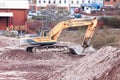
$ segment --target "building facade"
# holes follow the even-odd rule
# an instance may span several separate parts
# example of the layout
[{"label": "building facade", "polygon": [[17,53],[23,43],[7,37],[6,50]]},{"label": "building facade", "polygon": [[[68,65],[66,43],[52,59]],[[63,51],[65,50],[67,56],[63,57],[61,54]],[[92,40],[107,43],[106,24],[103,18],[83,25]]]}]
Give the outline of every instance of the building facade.
[{"label": "building facade", "polygon": [[103,0],[29,0],[30,6],[33,6],[33,9],[35,9],[35,11],[43,9],[49,7],[53,7],[54,8],[55,7],[68,10],[68,11],[72,11],[73,9],[77,7],[82,7],[80,5],[84,3],[87,3],[85,4],[90,3],[91,3],[95,2],[99,4],[103,5]]},{"label": "building facade", "polygon": [[37,0],[29,0],[29,10],[32,11],[37,11]]},{"label": "building facade", "polygon": [[24,0],[20,1],[16,0],[0,0],[0,30],[6,30],[7,28],[8,27],[12,25],[14,26],[18,26],[25,25],[25,23],[27,19],[27,10],[29,9],[29,5],[28,0]]},{"label": "building facade", "polygon": [[98,0],[100,1],[96,0],[83,0],[82,4],[81,2],[81,7],[82,11],[85,11],[87,13],[91,13],[91,11],[95,10],[99,10],[103,5],[103,0]]}]

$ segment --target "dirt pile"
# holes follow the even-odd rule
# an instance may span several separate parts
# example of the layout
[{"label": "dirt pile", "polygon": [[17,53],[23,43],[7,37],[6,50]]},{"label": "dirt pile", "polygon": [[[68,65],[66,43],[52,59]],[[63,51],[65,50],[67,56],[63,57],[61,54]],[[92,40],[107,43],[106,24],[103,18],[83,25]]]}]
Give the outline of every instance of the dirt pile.
[{"label": "dirt pile", "polygon": [[0,52],[1,52],[11,49],[18,49],[19,45],[20,45],[19,40],[18,38],[14,38],[2,36],[0,36]]},{"label": "dirt pile", "polygon": [[48,80],[120,80],[120,49],[114,47],[108,46],[110,47],[106,47],[102,48],[96,52],[90,55],[88,55],[81,59],[75,62],[73,65],[65,67],[65,68],[55,72],[54,73],[49,75]]},{"label": "dirt pile", "polygon": [[27,61],[25,60],[29,61],[32,60],[30,61],[35,60],[75,60],[80,58],[84,56],[80,56],[74,55],[70,53],[63,53],[65,54],[61,53],[49,52],[43,53],[35,54],[28,52],[27,52],[23,50],[9,50],[4,52],[2,52],[4,53],[0,55],[0,60],[17,60],[22,61],[20,60],[25,61],[23,60]]},{"label": "dirt pile", "polygon": [[[57,53],[49,52],[37,54],[33,54],[25,51],[26,50],[21,49],[17,49],[19,48],[19,44],[15,44],[20,40],[13,38],[0,37],[0,43],[6,46],[0,46],[0,49],[4,49],[5,50],[0,50],[0,73],[0,80],[120,80],[120,48],[112,47],[110,46],[104,47],[99,50],[98,50],[91,52],[85,56],[74,55],[69,53]],[[88,51],[87,53],[89,53]]]},{"label": "dirt pile", "polygon": [[[0,47],[11,46],[20,44],[19,43],[19,39],[18,38],[14,38],[2,36],[0,36],[0,45],[1,43]],[[2,46],[3,45],[5,46]]]},{"label": "dirt pile", "polygon": [[81,58],[80,56],[69,54],[64,54],[60,53],[62,54],[54,53],[46,53],[34,54],[28,53],[23,50],[11,50],[7,51],[0,55],[0,79],[6,80],[7,79],[16,79],[25,80],[23,79],[28,80],[46,80],[48,75],[51,74],[55,71],[63,68],[66,66],[68,66],[74,63],[77,59]]},{"label": "dirt pile", "polygon": [[14,60],[20,60],[18,61],[25,60],[33,60],[34,59],[34,55],[30,53],[26,52],[22,50],[8,50],[10,51],[5,51],[4,53],[0,55],[0,60],[4,61],[2,60],[9,60],[7,61]]}]

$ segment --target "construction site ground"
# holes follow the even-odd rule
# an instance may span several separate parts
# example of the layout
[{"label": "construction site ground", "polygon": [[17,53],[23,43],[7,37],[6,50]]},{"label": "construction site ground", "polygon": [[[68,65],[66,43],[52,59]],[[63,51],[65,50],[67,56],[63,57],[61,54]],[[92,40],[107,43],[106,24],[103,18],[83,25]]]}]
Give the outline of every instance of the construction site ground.
[{"label": "construction site ground", "polygon": [[[120,80],[120,34],[120,29],[100,29],[96,31],[91,43],[92,47],[94,50],[95,51],[91,52],[91,49],[86,52],[88,54],[84,55],[86,56],[74,55],[70,53],[64,53],[50,52],[35,54],[30,53],[25,51],[24,47],[22,47],[20,42],[19,39],[20,38],[16,38],[10,37],[0,36],[0,80]],[[72,31],[64,30],[59,38],[59,41],[64,42],[73,43],[77,45],[80,45],[82,41],[84,33],[85,30]]]}]

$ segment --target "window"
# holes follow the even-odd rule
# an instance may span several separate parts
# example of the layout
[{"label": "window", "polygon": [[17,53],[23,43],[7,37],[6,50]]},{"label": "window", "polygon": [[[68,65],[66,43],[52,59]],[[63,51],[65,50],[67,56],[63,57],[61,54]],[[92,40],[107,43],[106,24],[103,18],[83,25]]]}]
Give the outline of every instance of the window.
[{"label": "window", "polygon": [[66,0],[64,0],[64,3],[66,3]]},{"label": "window", "polygon": [[79,4],[79,1],[77,1],[77,4]]},{"label": "window", "polygon": [[54,0],[54,2],[52,3],[56,4],[56,1]]},{"label": "window", "polygon": [[41,3],[41,0],[39,0],[39,3]]},{"label": "window", "polygon": [[33,0],[29,0],[30,3],[33,3]]},{"label": "window", "polygon": [[49,0],[48,4],[49,3],[50,5],[51,1]]},{"label": "window", "polygon": [[71,4],[73,4],[73,1],[71,1]]},{"label": "window", "polygon": [[49,32],[50,31],[46,31],[45,29],[44,33],[44,37],[47,37]]},{"label": "window", "polygon": [[110,2],[110,0],[106,0],[104,1]]},{"label": "window", "polygon": [[82,3],[84,3],[84,0],[82,0]]},{"label": "window", "polygon": [[59,0],[60,5],[61,4],[61,0]]},{"label": "window", "polygon": [[88,0],[88,3],[90,3],[90,0]]},{"label": "window", "polygon": [[44,0],[43,3],[46,3],[46,1]]}]

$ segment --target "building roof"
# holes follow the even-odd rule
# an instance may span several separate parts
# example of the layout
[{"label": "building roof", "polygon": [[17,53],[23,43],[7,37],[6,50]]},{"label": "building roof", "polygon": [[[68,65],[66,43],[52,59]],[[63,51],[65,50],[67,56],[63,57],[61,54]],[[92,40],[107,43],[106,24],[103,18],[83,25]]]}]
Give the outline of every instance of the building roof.
[{"label": "building roof", "polygon": [[10,9],[29,9],[29,4],[28,0],[0,0],[0,9],[7,9],[5,8]]}]

